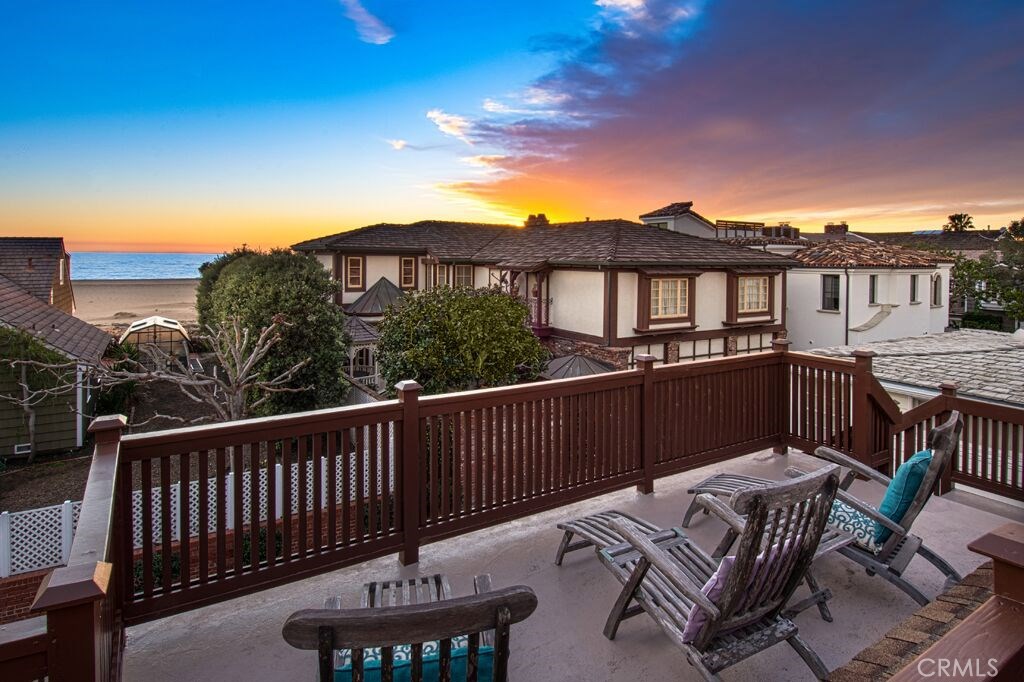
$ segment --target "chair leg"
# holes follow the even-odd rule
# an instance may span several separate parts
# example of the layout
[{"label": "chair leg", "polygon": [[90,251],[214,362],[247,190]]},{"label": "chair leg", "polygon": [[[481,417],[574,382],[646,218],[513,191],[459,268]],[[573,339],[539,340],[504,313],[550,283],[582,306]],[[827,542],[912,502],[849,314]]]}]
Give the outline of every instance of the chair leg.
[{"label": "chair leg", "polygon": [[[697,494],[695,494],[686,511],[681,524],[682,528],[688,528],[692,518],[698,510],[703,509],[697,503]],[[703,513],[707,514],[706,509]]]},{"label": "chair leg", "polygon": [[828,678],[829,672],[823,661],[820,658],[796,633],[786,640],[800,656],[811,670],[818,680],[825,680]]},{"label": "chair leg", "polygon": [[603,633],[610,641],[615,638],[619,624],[627,616],[626,612],[630,603],[634,598],[650,566],[647,560],[641,557],[629,578],[625,584],[610,612]]},{"label": "chair leg", "polygon": [[792,618],[812,605],[817,605],[822,619],[827,622],[833,622],[833,618],[827,605],[827,601],[833,596],[829,589],[822,589],[814,577],[810,570],[805,575],[805,581],[811,593],[808,597],[795,603],[788,605],[783,615],[788,618]]},{"label": "chair leg", "polygon": [[568,550],[571,541],[574,534],[572,530],[567,530],[564,534],[563,538],[558,548],[555,561],[556,567],[561,565],[565,554]]},{"label": "chair leg", "polygon": [[947,577],[947,582],[960,583],[964,578],[945,560],[929,548],[922,544],[916,552],[928,561]]}]

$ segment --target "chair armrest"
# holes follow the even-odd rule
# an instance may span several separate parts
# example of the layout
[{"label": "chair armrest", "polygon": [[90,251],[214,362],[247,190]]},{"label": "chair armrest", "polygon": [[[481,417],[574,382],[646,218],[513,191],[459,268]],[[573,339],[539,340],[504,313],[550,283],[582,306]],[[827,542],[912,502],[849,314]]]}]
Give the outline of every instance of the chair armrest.
[{"label": "chair armrest", "polygon": [[670,556],[665,552],[657,547],[647,536],[637,529],[626,519],[617,518],[610,521],[610,526],[615,530],[642,556],[655,568],[659,571],[677,588],[713,618],[721,617],[718,607],[701,591],[701,586],[697,585],[671,561]]},{"label": "chair armrest", "polygon": [[696,497],[696,503],[710,512],[713,513],[728,525],[734,531],[738,534],[742,534],[745,529],[745,520],[729,506],[717,497],[708,493],[702,493]]},{"label": "chair armrest", "polygon": [[873,507],[844,491],[840,490],[837,493],[836,498],[852,508],[858,511],[894,533],[901,536],[906,536],[908,531]]},{"label": "chair armrest", "polygon": [[813,452],[814,456],[834,463],[847,468],[866,478],[873,480],[887,487],[891,481],[889,477],[840,452],[824,446],[820,446]]}]

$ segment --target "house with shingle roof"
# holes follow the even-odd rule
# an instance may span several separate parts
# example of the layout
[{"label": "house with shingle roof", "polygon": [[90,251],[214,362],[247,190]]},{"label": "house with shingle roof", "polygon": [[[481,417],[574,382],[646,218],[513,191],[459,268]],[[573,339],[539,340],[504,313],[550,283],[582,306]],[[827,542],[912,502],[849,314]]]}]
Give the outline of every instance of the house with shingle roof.
[{"label": "house with shingle roof", "polygon": [[651,226],[700,237],[707,238],[717,238],[718,230],[715,224],[694,210],[692,200],[684,202],[675,202],[666,206],[644,213],[639,216],[643,223]]},{"label": "house with shingle roof", "polygon": [[[36,429],[35,452],[41,452],[79,447],[83,444],[87,418],[95,393],[80,379],[83,367],[99,363],[112,340],[109,334],[44,301],[40,296],[42,286],[34,293],[7,276],[0,274],[0,328],[19,331],[35,338],[40,344],[66,358],[70,363],[81,362],[75,387],[66,394],[51,397],[34,406]],[[0,399],[0,457],[29,455],[29,435],[25,411],[19,406]],[[19,377],[10,366],[0,366],[0,394],[17,396],[20,391]],[[0,356],[11,357],[11,352],[0,347]]]},{"label": "house with shingle roof", "polygon": [[75,302],[71,279],[71,260],[61,237],[0,237],[0,273],[41,301],[68,314],[75,314]]},{"label": "house with shingle roof", "polygon": [[750,352],[768,348],[773,337],[785,329],[786,270],[794,263],[785,257],[625,220],[594,220],[551,224],[541,215],[520,226],[422,220],[408,225],[378,224],[296,244],[292,249],[314,255],[343,285],[338,301],[347,311],[358,312],[364,295],[383,278],[400,291],[415,291],[439,286],[500,287],[524,299],[530,310],[530,326],[557,356],[579,353],[622,367],[632,366],[636,355],[649,353],[666,362]]},{"label": "house with shingle roof", "polygon": [[798,264],[789,274],[788,331],[795,350],[809,350],[820,347],[860,344],[910,336],[941,333],[949,324],[949,287],[952,259],[934,252],[919,251],[891,245],[851,240],[828,240],[815,243],[790,255]]}]

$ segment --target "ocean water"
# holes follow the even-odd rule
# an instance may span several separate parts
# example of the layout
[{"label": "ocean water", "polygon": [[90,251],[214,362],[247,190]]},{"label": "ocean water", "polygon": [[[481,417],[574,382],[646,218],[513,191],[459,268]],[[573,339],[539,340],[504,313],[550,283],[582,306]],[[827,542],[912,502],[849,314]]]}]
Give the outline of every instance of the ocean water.
[{"label": "ocean water", "polygon": [[220,254],[186,253],[99,252],[71,252],[71,270],[72,280],[128,280],[151,279],[195,279],[199,277],[199,266],[215,258]]}]

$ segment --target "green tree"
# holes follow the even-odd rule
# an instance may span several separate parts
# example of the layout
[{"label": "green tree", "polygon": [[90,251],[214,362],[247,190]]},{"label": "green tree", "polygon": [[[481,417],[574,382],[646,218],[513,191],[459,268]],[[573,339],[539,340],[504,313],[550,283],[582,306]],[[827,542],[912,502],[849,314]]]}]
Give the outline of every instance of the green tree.
[{"label": "green tree", "polygon": [[259,375],[268,381],[308,358],[309,362],[292,376],[292,385],[310,390],[274,394],[259,406],[260,414],[278,414],[336,406],[341,403],[349,386],[341,375],[347,360],[348,339],[344,329],[344,315],[334,301],[338,285],[314,258],[284,250],[275,250],[268,253],[250,253],[227,264],[221,270],[211,294],[211,314],[219,325],[227,325],[237,319],[241,327],[254,333],[278,321],[281,339],[274,350],[259,362]]},{"label": "green tree", "polygon": [[1019,220],[1011,221],[1007,228],[1008,233],[1013,240],[1024,240],[1024,217]]},{"label": "green tree", "polygon": [[974,228],[973,219],[969,214],[963,213],[957,213],[948,216],[948,222],[943,226],[943,230],[949,232],[963,232]]},{"label": "green tree", "polygon": [[401,305],[388,310],[379,325],[380,335],[377,348],[377,361],[386,386],[391,392],[395,383],[405,379],[414,379],[422,385],[426,394],[433,394],[489,386],[506,385],[538,377],[549,355],[527,327],[528,309],[520,300],[496,288],[478,289],[441,287],[433,290],[414,293],[404,299]]},{"label": "green tree", "polygon": [[196,309],[198,322],[201,328],[211,327],[219,321],[214,317],[212,297],[213,290],[222,272],[226,267],[240,258],[257,254],[257,252],[244,245],[229,252],[223,253],[212,261],[204,263],[199,267],[200,279],[196,291]]}]

